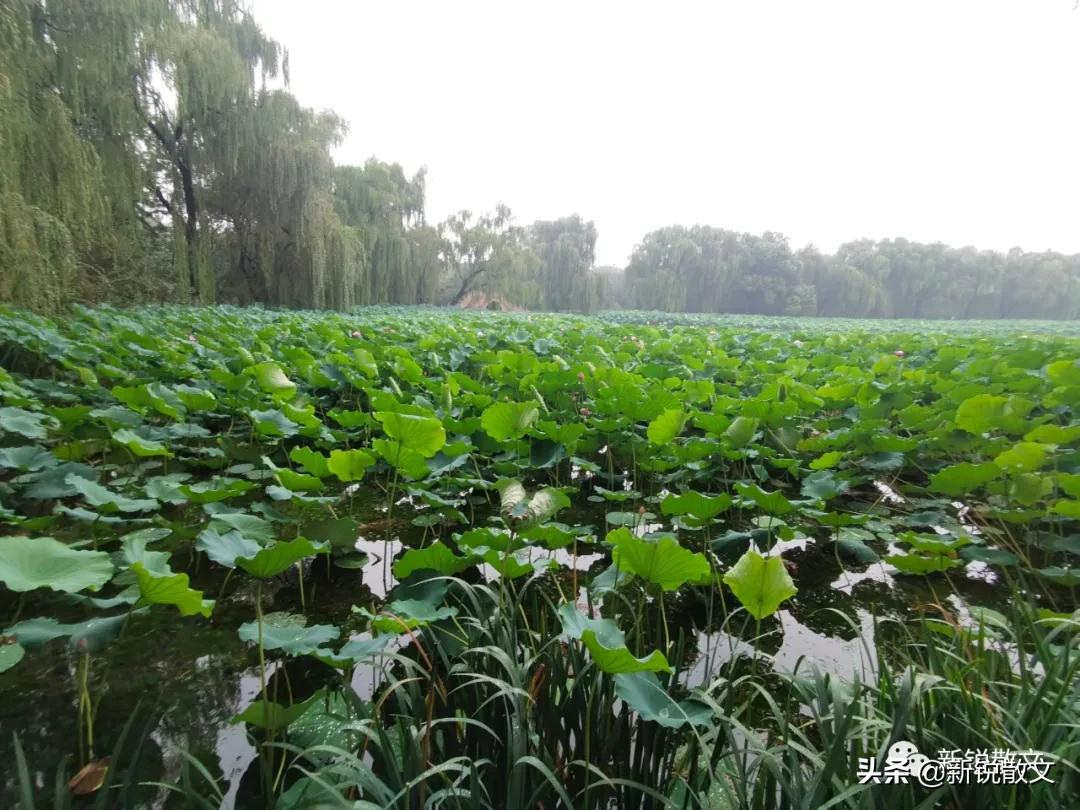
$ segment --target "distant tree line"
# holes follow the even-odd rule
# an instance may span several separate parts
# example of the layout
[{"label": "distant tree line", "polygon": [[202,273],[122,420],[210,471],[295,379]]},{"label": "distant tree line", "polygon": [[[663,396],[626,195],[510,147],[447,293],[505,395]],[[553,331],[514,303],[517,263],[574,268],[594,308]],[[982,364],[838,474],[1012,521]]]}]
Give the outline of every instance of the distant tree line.
[{"label": "distant tree line", "polygon": [[520,226],[504,204],[483,215],[463,210],[437,225],[426,221],[424,170],[408,177],[401,166],[372,159],[362,166],[335,165],[330,151],[346,134],[346,124],[336,114],[304,108],[288,90],[288,55],[260,27],[240,0],[0,0],[0,301],[39,310],[56,310],[73,301],[247,303],[294,307],[343,308],[365,304],[476,303],[565,311],[622,308],[698,312],[917,317],[1080,317],[1080,258],[1052,253],[997,253],[896,240],[852,242],[828,256],[812,248],[793,251],[781,234],[748,235],[705,226],[664,228],[644,236],[626,268],[595,268],[596,227],[577,215]]},{"label": "distant tree line", "polygon": [[649,233],[636,248],[623,274],[608,271],[605,302],[611,308],[655,309],[663,311],[914,318],[1034,318],[1067,319],[1080,317],[1080,256],[1052,252],[1030,253],[1015,249],[1007,253],[913,242],[905,239],[861,240],[842,244],[835,254],[825,254],[813,247],[793,251],[784,236],[773,232],[758,236],[705,226],[673,226]]}]

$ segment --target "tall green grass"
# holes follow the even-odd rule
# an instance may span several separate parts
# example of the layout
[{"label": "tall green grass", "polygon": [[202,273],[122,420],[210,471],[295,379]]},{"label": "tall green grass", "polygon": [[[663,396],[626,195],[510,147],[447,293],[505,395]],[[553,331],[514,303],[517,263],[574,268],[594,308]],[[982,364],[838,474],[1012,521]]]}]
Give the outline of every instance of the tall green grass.
[{"label": "tall green grass", "polygon": [[[965,624],[951,614],[904,623],[886,619],[878,624],[876,674],[848,681],[816,670],[805,660],[795,673],[775,672],[765,656],[751,665],[738,658],[722,666],[696,694],[714,710],[709,725],[672,729],[640,718],[617,698],[612,677],[598,670],[580,644],[561,640],[556,601],[536,578],[522,586],[470,584],[454,578],[449,595],[460,615],[416,633],[411,647],[386,659],[386,677],[371,703],[362,701],[349,689],[347,672],[324,708],[331,736],[322,741],[290,737],[273,743],[275,768],[285,758],[275,796],[263,796],[261,806],[282,808],[469,808],[581,808],[748,808],[1048,808],[1080,806],[1080,621],[1042,617],[1023,599],[1014,599],[1007,615],[979,611],[976,623]],[[875,756],[882,762],[891,743],[905,739],[933,758],[939,749],[1037,750],[1055,761],[1048,783],[1011,785],[947,784],[932,791],[916,784],[858,784],[857,758]],[[205,808],[219,805],[223,789],[197,760],[189,759],[172,788],[179,806]],[[118,763],[95,807],[125,807],[124,770]],[[28,771],[20,765],[21,807],[72,807],[60,799],[35,802]],[[655,642],[658,617],[646,612],[641,639],[628,630],[629,645]],[[676,629],[669,660],[681,663],[691,638]],[[664,680],[670,692],[682,697],[678,669]]]}]

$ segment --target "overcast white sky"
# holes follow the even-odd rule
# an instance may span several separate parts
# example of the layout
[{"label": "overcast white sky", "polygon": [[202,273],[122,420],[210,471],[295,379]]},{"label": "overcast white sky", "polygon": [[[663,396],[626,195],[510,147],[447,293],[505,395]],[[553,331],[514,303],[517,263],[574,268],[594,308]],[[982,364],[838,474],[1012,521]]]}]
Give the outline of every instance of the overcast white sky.
[{"label": "overcast white sky", "polygon": [[361,163],[370,156],[428,170],[428,218],[434,222],[461,208],[484,212],[505,201],[521,223],[579,212],[599,228],[598,264],[623,264],[643,234],[662,225],[703,223],[747,231],[781,230],[797,247],[811,242],[828,251],[851,238],[896,236],[989,248],[1080,252],[1080,15],[1072,0],[748,0],[740,2],[611,2],[419,0],[251,0],[256,18],[290,50],[292,89],[307,105],[335,110],[350,122],[351,132],[334,157],[341,163]]}]

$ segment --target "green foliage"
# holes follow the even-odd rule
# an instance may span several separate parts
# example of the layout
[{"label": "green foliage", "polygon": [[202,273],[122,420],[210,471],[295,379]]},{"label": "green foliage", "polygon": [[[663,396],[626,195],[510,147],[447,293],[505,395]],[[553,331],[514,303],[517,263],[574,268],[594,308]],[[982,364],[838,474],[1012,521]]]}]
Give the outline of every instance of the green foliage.
[{"label": "green foliage", "polygon": [[658,723],[669,728],[679,728],[687,724],[694,725],[707,725],[712,717],[712,708],[705,703],[697,701],[675,701],[661,685],[656,675],[651,672],[618,673],[615,679],[615,693],[640,715],[645,720]]},{"label": "green foliage", "polygon": [[328,552],[328,547],[324,544],[313,543],[305,538],[300,537],[292,541],[277,541],[249,556],[240,556],[235,559],[235,565],[254,577],[265,579],[276,576],[303,559]]},{"label": "green foliage", "polygon": [[315,653],[322,650],[323,646],[336,640],[340,634],[340,629],[330,625],[316,625],[308,626],[305,617],[287,613],[271,613],[262,617],[261,632],[259,622],[249,622],[240,626],[238,632],[241,639],[252,644],[261,644],[264,650],[279,650],[293,656]]},{"label": "green foliage", "polygon": [[148,604],[170,605],[176,607],[182,616],[202,615],[209,618],[213,610],[214,601],[203,598],[202,592],[189,587],[189,576],[183,573],[164,573],[147,569],[140,561],[132,564],[132,570],[136,576],[141,600]]},{"label": "green foliage", "polygon": [[648,425],[647,434],[649,441],[656,445],[666,445],[671,443],[681,432],[687,420],[687,415],[680,409],[667,409],[652,420]]},{"label": "green foliage", "polygon": [[[1067,759],[1075,740],[1072,590],[1080,579],[1080,472],[1070,366],[1078,347],[1068,324],[1022,333],[967,324],[948,332],[912,325],[704,318],[648,323],[659,316],[580,317],[370,309],[341,314],[262,309],[161,307],[152,309],[74,309],[63,320],[0,312],[6,355],[0,387],[12,426],[0,440],[0,594],[10,626],[0,632],[0,665],[15,697],[39,690],[57,705],[93,706],[96,738],[115,737],[115,716],[149,677],[174,719],[246,715],[255,757],[238,802],[290,806],[315,784],[343,800],[403,809],[417,801],[451,807],[641,807],[659,802],[690,806],[865,806],[880,797],[850,777],[855,756],[882,756],[893,740],[1046,750]],[[176,778],[193,806],[219,805],[214,769],[193,748]],[[2,553],[11,541],[34,552],[56,543],[63,558],[58,577]],[[234,706],[238,675],[257,663],[260,689],[252,706]],[[957,787],[948,802],[995,805],[1004,786],[982,785],[978,794]],[[1067,804],[1072,791],[1064,777],[1053,786],[1025,786],[1049,807]],[[930,795],[893,784],[889,800],[910,809]],[[485,428],[502,403],[515,412],[502,439]],[[876,646],[873,669],[854,675],[855,652]],[[43,709],[33,721],[53,737],[61,721]],[[105,801],[121,800],[126,771],[119,767]],[[186,679],[200,690],[195,711],[183,703]],[[75,682],[52,673],[68,654]],[[60,764],[62,788],[75,768]]]},{"label": "green foliage", "polygon": [[798,592],[780,557],[776,556],[765,557],[753,549],[748,549],[734,566],[724,575],[723,579],[750,615],[759,620],[773,615],[782,603],[793,596]]},{"label": "green foliage", "polygon": [[528,402],[523,403],[501,402],[492,405],[483,411],[481,418],[481,424],[485,432],[494,439],[498,441],[505,441],[522,438],[539,417],[539,410],[534,403]]},{"label": "green foliage", "polygon": [[652,541],[636,537],[626,528],[618,528],[608,533],[606,540],[612,547],[612,557],[614,565],[637,576],[666,591],[676,591],[686,583],[701,584],[710,582],[712,570],[704,555],[692,552],[682,547],[673,536],[664,536]]},{"label": "green foliage", "polygon": [[50,537],[37,537],[9,536],[0,538],[0,580],[13,591],[22,592],[43,588],[72,593],[87,589],[98,590],[111,579],[115,569],[105,552],[74,549]]},{"label": "green foliage", "polygon": [[627,648],[623,632],[611,621],[590,619],[581,614],[570,605],[564,605],[558,610],[564,633],[570,637],[581,640],[596,664],[603,671],[609,673],[667,672],[672,669],[666,658],[660,650],[654,650],[647,657],[637,658]]},{"label": "green foliage", "polygon": [[375,458],[369,453],[363,450],[344,450],[336,449],[331,451],[329,459],[325,463],[325,468],[329,473],[333,473],[340,481],[349,482],[362,479],[367,469],[375,462]]}]

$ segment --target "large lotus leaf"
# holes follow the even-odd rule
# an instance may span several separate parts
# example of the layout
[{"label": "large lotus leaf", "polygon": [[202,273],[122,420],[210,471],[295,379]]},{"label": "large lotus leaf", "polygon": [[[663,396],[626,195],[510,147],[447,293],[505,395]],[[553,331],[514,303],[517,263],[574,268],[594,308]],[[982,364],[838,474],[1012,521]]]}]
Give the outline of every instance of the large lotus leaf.
[{"label": "large lotus leaf", "polygon": [[522,512],[527,506],[527,492],[525,488],[519,481],[513,480],[502,483],[499,488],[500,494],[500,507],[503,517],[508,519],[518,512]]},{"label": "large lotus leaf", "polygon": [[184,484],[178,487],[179,492],[189,501],[196,504],[213,503],[241,496],[254,488],[255,484],[250,481],[224,477],[199,482],[189,485]]},{"label": "large lotus leaf", "polygon": [[1050,566],[1038,569],[1034,569],[1035,573],[1062,587],[1073,587],[1080,584],[1080,568],[1065,567],[1059,566]]},{"label": "large lotus leaf", "polygon": [[989,394],[978,394],[961,402],[954,421],[960,429],[976,435],[996,431],[1012,435],[1024,433],[1029,425],[1028,415],[1036,403],[1013,395],[1008,397]]},{"label": "large lotus leaf", "polygon": [[375,463],[375,457],[366,451],[357,449],[349,450],[336,449],[331,452],[327,465],[327,469],[343,482],[350,482],[362,479],[368,467]]},{"label": "large lotus leaf", "polygon": [[0,407],[0,429],[6,432],[19,434],[30,439],[45,439],[47,435],[47,428],[52,423],[51,419],[44,414],[15,407]]},{"label": "large lotus leaf", "polygon": [[868,564],[879,560],[878,554],[859,537],[852,534],[846,529],[841,529],[836,540],[836,547],[841,554],[847,557],[852,558],[858,562]]},{"label": "large lotus leaf", "polygon": [[1011,552],[1001,549],[974,545],[970,545],[961,549],[959,553],[962,558],[969,561],[977,561],[1002,566],[1009,566],[1016,565],[1019,561],[1016,555]]},{"label": "large lotus leaf", "polygon": [[30,445],[18,447],[6,447],[0,448],[0,467],[16,469],[25,472],[32,472],[56,466],[59,462],[56,456],[45,448],[38,445]]},{"label": "large lotus leaf", "polygon": [[289,397],[296,389],[296,384],[289,379],[279,364],[269,361],[265,361],[250,367],[248,371],[254,376],[260,388],[265,392],[278,396]]},{"label": "large lotus leaf", "polygon": [[374,414],[388,436],[407,449],[413,451],[428,459],[439,451],[446,443],[445,429],[439,419],[431,417],[387,411],[379,411]]},{"label": "large lotus leaf", "polygon": [[615,676],[615,693],[645,720],[655,722],[669,728],[679,728],[686,724],[695,725],[707,725],[712,717],[712,710],[706,703],[696,700],[675,701],[662,686],[657,676],[652,672],[621,673]]},{"label": "large lotus leaf", "polygon": [[387,604],[375,615],[365,612],[371,619],[371,625],[377,632],[399,634],[420,627],[425,626],[435,621],[456,616],[458,611],[456,607],[437,606],[428,601],[413,599],[398,599]]},{"label": "large lotus leaf", "polygon": [[508,532],[485,527],[468,530],[454,540],[461,549],[471,550],[480,547],[502,551],[516,550],[522,547],[523,543],[512,539]]},{"label": "large lotus leaf", "polygon": [[235,565],[255,577],[266,579],[280,574],[302,559],[321,553],[329,553],[329,544],[316,544],[305,538],[300,537],[292,541],[279,541],[261,549],[253,555],[236,557]]},{"label": "large lotus leaf", "polygon": [[901,574],[921,575],[946,571],[960,566],[964,563],[943,554],[922,555],[918,554],[911,554],[907,555],[893,555],[886,557],[885,561],[895,567]]},{"label": "large lotus leaf", "polygon": [[661,446],[669,444],[681,433],[689,416],[682,410],[677,408],[664,410],[651,421],[647,428],[647,437],[650,443]]},{"label": "large lotus leaf", "polygon": [[531,525],[544,522],[555,516],[560,509],[568,508],[571,504],[569,498],[560,490],[553,488],[544,488],[533,494],[528,502],[528,506],[523,516],[519,517],[515,515],[522,525]]},{"label": "large lotus leaf", "polygon": [[341,426],[347,429],[355,429],[370,423],[371,419],[369,414],[361,411],[334,409],[328,412],[328,415]]},{"label": "large lotus leaf", "polygon": [[708,520],[729,509],[732,503],[731,496],[726,493],[715,496],[708,496],[692,490],[678,495],[668,495],[661,503],[662,512],[666,515],[690,515],[702,520]]},{"label": "large lotus leaf", "polygon": [[315,414],[315,406],[312,404],[308,404],[301,407],[285,402],[281,404],[281,409],[285,416],[297,424],[305,428],[316,428],[322,425],[321,421]]},{"label": "large lotus leaf", "polygon": [[532,402],[499,402],[491,405],[482,412],[481,419],[481,425],[484,431],[495,440],[502,442],[522,438],[537,420],[539,415],[539,410],[536,404]]},{"label": "large lotus leaf", "polygon": [[386,652],[393,640],[392,634],[383,634],[372,637],[368,634],[352,638],[336,651],[320,650],[314,656],[327,665],[342,669],[352,666],[362,661],[373,659],[381,653]]},{"label": "large lotus leaf", "polygon": [[1080,521],[1080,500],[1061,499],[1055,502],[1051,507],[1052,512]]},{"label": "large lotus leaf", "polygon": [[66,483],[73,488],[91,505],[108,513],[119,512],[134,512],[156,510],[160,504],[154,499],[132,499],[111,490],[95,482],[74,474],[67,475]]},{"label": "large lotus leaf", "polygon": [[894,472],[901,469],[904,464],[904,456],[902,452],[883,452],[872,453],[862,457],[858,461],[859,465],[868,470],[875,472]]},{"label": "large lotus leaf", "polygon": [[[350,701],[342,695],[340,691],[335,690],[330,693],[325,700],[313,706],[291,725],[288,732],[289,742],[300,749],[310,751],[315,746],[331,746],[340,750],[348,750],[350,746],[351,719],[356,715],[350,709]],[[342,805],[342,797],[352,788],[345,784],[333,785],[336,780],[326,781],[325,776],[312,779],[302,778],[294,783],[278,797],[272,810],[328,810]],[[362,802],[347,801],[344,805],[351,810],[384,810],[378,805],[367,806]],[[323,753],[311,752],[312,758],[326,762],[332,758],[323,749]]]},{"label": "large lotus leaf", "polygon": [[603,671],[611,673],[627,673],[647,671],[671,671],[670,665],[661,651],[655,650],[644,658],[636,658],[626,647],[624,633],[609,619],[590,619],[579,612],[573,605],[564,604],[558,610],[564,633],[583,642],[598,667]]},{"label": "large lotus leaf", "polygon": [[249,537],[262,543],[271,542],[276,536],[276,531],[273,524],[261,516],[244,513],[219,513],[212,516],[209,527],[219,531],[236,530]]},{"label": "large lotus leaf", "polygon": [[607,533],[607,542],[613,545],[612,558],[615,565],[640,577],[666,591],[673,591],[688,583],[700,584],[708,581],[711,576],[711,568],[707,559],[703,554],[692,552],[682,547],[673,536],[665,535],[654,541],[636,537],[626,528],[619,528]]},{"label": "large lotus leaf", "polygon": [[23,498],[34,500],[51,500],[73,496],[78,494],[78,490],[66,482],[69,475],[75,475],[90,480],[96,479],[97,472],[86,465],[76,462],[69,462],[31,474],[32,483],[20,492]]},{"label": "large lotus leaf", "polygon": [[151,604],[171,605],[176,607],[183,616],[190,616],[200,614],[206,617],[211,615],[215,601],[203,599],[202,592],[189,587],[189,577],[184,573],[161,575],[148,570],[140,563],[136,562],[132,568],[136,575],[142,601]]},{"label": "large lotus leaf", "polygon": [[938,492],[955,497],[971,493],[986,483],[1001,476],[1002,470],[997,464],[989,462],[977,464],[964,462],[944,468],[930,478],[929,489],[934,492]]},{"label": "large lotus leaf", "polygon": [[193,386],[182,384],[172,386],[177,396],[190,411],[208,411],[213,409],[217,403],[217,399],[211,391]]},{"label": "large lotus leaf", "polygon": [[605,672],[612,673],[656,672],[661,671],[668,672],[672,670],[666,658],[660,650],[654,650],[647,657],[641,658],[634,657],[626,646],[611,648],[601,643],[593,630],[584,630],[581,639],[599,668]]},{"label": "large lotus leaf", "polygon": [[475,557],[460,557],[454,554],[451,549],[440,541],[436,541],[423,549],[411,549],[393,564],[393,573],[399,580],[403,580],[418,570],[432,570],[445,575],[457,574],[475,563]]},{"label": "large lotus leaf", "polygon": [[723,435],[732,447],[744,447],[750,443],[758,427],[759,423],[758,419],[743,416],[739,416],[734,419],[724,432]]},{"label": "large lotus leaf", "polygon": [[307,446],[302,445],[292,448],[289,454],[289,458],[300,465],[308,473],[320,478],[326,477],[330,472],[327,457]]},{"label": "large lotus leaf", "polygon": [[255,701],[242,712],[231,719],[232,723],[246,723],[257,728],[276,731],[286,728],[296,721],[313,706],[325,698],[325,689],[320,689],[304,701],[287,706],[270,701],[260,699]]},{"label": "large lotus leaf", "polygon": [[266,409],[264,410],[251,410],[250,414],[256,431],[261,437],[276,438],[290,437],[296,435],[299,430],[299,425],[288,417],[278,409]]},{"label": "large lotus leaf", "polygon": [[120,633],[129,617],[129,613],[125,612],[118,615],[97,617],[78,623],[64,624],[51,617],[44,617],[25,620],[5,630],[1,635],[13,636],[23,647],[33,648],[58,638],[69,637],[69,645],[93,652],[101,650],[115,637]]},{"label": "large lotus leaf", "polygon": [[801,487],[801,493],[806,497],[823,501],[830,500],[847,491],[849,487],[848,482],[842,479],[838,479],[832,471],[828,470],[814,472],[804,478]]},{"label": "large lotus leaf", "polygon": [[570,506],[570,502],[566,495],[556,488],[545,488],[529,497],[519,481],[502,481],[500,485],[501,512],[504,518],[521,526],[541,523],[551,518],[560,510]]},{"label": "large lotus leaf", "polygon": [[1057,476],[1057,483],[1065,493],[1075,498],[1080,498],[1080,474],[1068,474],[1062,473]]},{"label": "large lotus leaf", "polygon": [[945,534],[922,534],[914,532],[903,532],[898,536],[907,546],[916,551],[932,554],[950,554],[971,543],[971,539],[966,536],[952,536]]},{"label": "large lotus leaf", "polygon": [[378,378],[378,369],[376,361],[373,354],[369,350],[362,348],[355,348],[352,354],[356,367],[364,374],[370,378]]},{"label": "large lotus leaf", "polygon": [[587,430],[586,426],[578,422],[563,424],[547,420],[541,420],[536,423],[537,430],[550,440],[566,447],[570,452],[574,452],[577,444]]},{"label": "large lotus leaf", "polygon": [[632,575],[614,565],[610,565],[599,574],[593,578],[588,587],[590,592],[594,597],[598,597],[607,592],[612,591],[617,589],[632,579]]},{"label": "large lotus leaf", "polygon": [[1013,474],[1031,472],[1040,468],[1046,463],[1048,452],[1053,447],[1033,442],[1020,442],[994,458],[994,463],[1001,469]]},{"label": "large lotus leaf", "polygon": [[564,524],[554,522],[535,526],[528,528],[521,532],[520,536],[531,543],[538,543],[549,549],[557,549],[564,548],[572,544],[576,538],[586,537],[591,540],[591,534],[588,529],[577,528],[573,529]]},{"label": "large lotus leaf", "polygon": [[378,439],[372,442],[372,446],[383,459],[410,478],[417,479],[426,477],[430,471],[423,455],[416,451],[406,447],[397,441],[382,439]]},{"label": "large lotus leaf", "polygon": [[361,533],[359,522],[351,517],[315,521],[303,524],[300,533],[314,542],[329,543],[333,548],[348,549],[353,549],[357,539]]},{"label": "large lotus leaf", "polygon": [[1080,425],[1063,426],[1052,424],[1043,424],[1024,434],[1024,440],[1029,441],[1060,445],[1068,445],[1080,440]]},{"label": "large lotus leaf", "polygon": [[291,492],[309,492],[322,490],[324,485],[321,479],[316,476],[310,475],[285,468],[280,468],[274,471],[274,475],[280,484]]},{"label": "large lotus leaf", "polygon": [[756,619],[763,619],[775,613],[781,603],[795,595],[798,591],[779,556],[764,557],[752,548],[747,550],[731,569],[724,576],[724,580],[746,610]]},{"label": "large lotus leaf", "polygon": [[7,671],[19,663],[25,655],[25,648],[17,642],[9,640],[4,638],[0,638],[0,673]]},{"label": "large lotus leaf", "polygon": [[161,502],[176,504],[186,503],[189,497],[180,490],[180,486],[192,476],[188,473],[173,473],[165,475],[154,476],[147,479],[144,484],[144,491],[150,497]]},{"label": "large lotus leaf", "polygon": [[483,560],[489,565],[503,578],[514,579],[527,575],[541,572],[546,569],[557,567],[558,562],[545,557],[534,560],[530,560],[528,552],[506,553],[491,549],[483,553]]},{"label": "large lotus leaf", "polygon": [[207,528],[199,534],[196,544],[197,549],[204,552],[212,561],[230,568],[236,568],[236,559],[240,557],[253,558],[263,547],[255,540],[234,529],[223,534],[213,528]]},{"label": "large lotus leaf", "polygon": [[72,594],[85,589],[96,591],[113,577],[114,568],[107,553],[88,550],[76,550],[50,537],[9,536],[0,538],[0,579],[12,591],[23,592],[45,587]]},{"label": "large lotus leaf", "polygon": [[124,538],[121,549],[120,556],[124,565],[130,568],[137,562],[142,564],[149,571],[160,574],[168,574],[172,573],[169,563],[170,553],[148,549],[148,544],[158,538],[148,534],[136,532]]},{"label": "large lotus leaf", "polygon": [[184,417],[185,409],[182,402],[173,390],[159,383],[151,383],[144,386],[146,401],[149,405],[160,413],[174,420],[179,420]]},{"label": "large lotus leaf", "polygon": [[822,470],[834,467],[842,460],[844,454],[840,451],[831,451],[823,454],[814,460],[810,462],[808,466],[813,470]]},{"label": "large lotus leaf", "polygon": [[[336,640],[340,634],[340,629],[331,625],[320,625],[306,626],[306,618],[300,615],[283,613],[268,613],[263,617],[262,628],[262,642],[264,650],[281,650],[292,656],[309,654],[320,650],[323,646]],[[259,622],[244,623],[239,628],[238,633],[241,640],[254,644],[259,644]]]},{"label": "large lotus leaf", "polygon": [[161,442],[145,438],[132,430],[124,428],[114,431],[111,436],[112,440],[117,444],[128,449],[135,457],[172,457],[173,453]]},{"label": "large lotus leaf", "polygon": [[746,484],[738,481],[735,486],[740,497],[752,501],[760,508],[772,516],[784,516],[794,511],[796,507],[779,491],[769,492],[763,490],[756,484]]},{"label": "large lotus leaf", "polygon": [[1076,360],[1061,360],[1049,364],[1046,368],[1046,372],[1049,379],[1058,385],[1076,386],[1080,386],[1080,363]]}]

